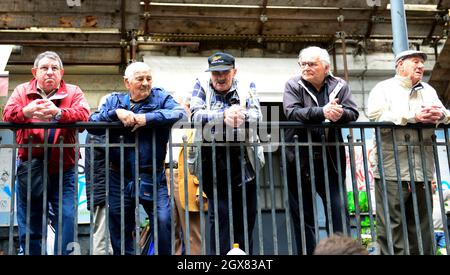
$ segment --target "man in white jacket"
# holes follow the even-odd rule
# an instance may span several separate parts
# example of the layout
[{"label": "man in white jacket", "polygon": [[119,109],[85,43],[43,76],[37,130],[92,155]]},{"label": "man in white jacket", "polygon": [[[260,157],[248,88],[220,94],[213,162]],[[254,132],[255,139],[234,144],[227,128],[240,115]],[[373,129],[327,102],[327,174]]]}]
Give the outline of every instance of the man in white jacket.
[{"label": "man in white jacket", "polygon": [[[433,178],[435,168],[432,144],[432,137],[434,129],[419,129],[403,128],[399,129],[381,128],[380,133],[381,140],[376,141],[380,146],[383,158],[381,161],[384,171],[379,167],[374,167],[376,186],[375,190],[377,217],[377,241],[380,246],[381,254],[432,254],[432,236],[430,221],[426,204],[427,188],[425,184],[429,184]],[[418,123],[431,124],[448,123],[450,119],[450,114],[439,99],[434,88],[422,81],[424,70],[424,63],[427,58],[426,54],[420,51],[408,50],[398,54],[395,59],[396,75],[377,84],[370,93],[368,101],[368,116],[371,121],[382,122],[392,122],[398,125],[405,125],[409,123]],[[401,207],[402,203],[405,211],[407,231],[407,236],[403,235],[402,214]],[[386,213],[384,209],[384,202],[388,206],[390,221],[390,231],[388,231]],[[389,250],[388,241],[390,233],[392,237],[393,250]],[[418,214],[420,231],[416,229],[415,214]],[[417,210],[415,210],[413,201],[414,193],[417,197]],[[397,159],[394,153],[394,144],[397,144]],[[402,194],[399,194],[399,179],[401,183]],[[376,150],[375,165],[380,152]],[[411,145],[409,152],[406,144]],[[424,154],[424,160],[421,155],[422,150]],[[422,245],[418,245],[421,239]]]}]

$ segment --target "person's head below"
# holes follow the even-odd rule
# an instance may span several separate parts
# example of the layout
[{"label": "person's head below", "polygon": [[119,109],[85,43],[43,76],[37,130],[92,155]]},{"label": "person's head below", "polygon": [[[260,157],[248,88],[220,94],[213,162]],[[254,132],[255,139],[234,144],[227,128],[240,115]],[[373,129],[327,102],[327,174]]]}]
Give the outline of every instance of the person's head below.
[{"label": "person's head below", "polygon": [[226,53],[220,52],[216,52],[208,58],[208,62],[209,66],[207,72],[211,72],[211,80],[213,87],[217,92],[224,93],[228,92],[232,86],[233,80],[236,74],[237,70],[235,67],[235,58],[231,55]]},{"label": "person's head below", "polygon": [[307,81],[314,85],[318,90],[322,85],[326,76],[329,75],[330,69],[330,57],[328,53],[325,49],[316,46],[312,46],[300,50],[298,62],[300,66],[302,78]]},{"label": "person's head below", "polygon": [[52,51],[47,51],[38,55],[35,60],[32,70],[32,75],[36,78],[38,86],[41,89],[47,94],[53,91],[58,88],[61,82],[64,73],[63,64],[58,54]]},{"label": "person's head below", "polygon": [[412,81],[412,85],[416,84],[422,80],[424,72],[424,63],[427,59],[427,55],[421,51],[411,50],[407,50],[401,52],[396,55],[395,60],[395,66],[397,75],[408,78]]},{"label": "person's head below", "polygon": [[316,246],[313,254],[316,255],[369,255],[367,249],[356,240],[348,236],[338,233],[336,233],[326,238],[321,240]]},{"label": "person's head below", "polygon": [[130,99],[136,102],[140,101],[148,97],[150,94],[152,86],[152,80],[151,69],[146,63],[142,62],[135,62],[128,65],[125,71],[124,76],[124,83],[130,94]]}]

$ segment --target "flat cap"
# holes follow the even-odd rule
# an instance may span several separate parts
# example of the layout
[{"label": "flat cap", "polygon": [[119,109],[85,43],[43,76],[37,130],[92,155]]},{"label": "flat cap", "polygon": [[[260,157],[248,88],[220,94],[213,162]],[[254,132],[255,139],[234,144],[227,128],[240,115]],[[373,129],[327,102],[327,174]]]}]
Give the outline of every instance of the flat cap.
[{"label": "flat cap", "polygon": [[424,52],[415,50],[406,50],[397,54],[395,58],[395,64],[396,64],[400,61],[410,57],[416,56],[420,56],[425,62],[427,60],[427,56]]}]

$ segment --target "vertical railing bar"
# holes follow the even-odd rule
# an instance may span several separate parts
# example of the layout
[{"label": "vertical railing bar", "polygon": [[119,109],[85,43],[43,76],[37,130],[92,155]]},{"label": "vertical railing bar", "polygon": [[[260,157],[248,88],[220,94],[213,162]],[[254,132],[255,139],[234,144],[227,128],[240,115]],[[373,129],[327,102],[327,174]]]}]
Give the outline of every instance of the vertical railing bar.
[{"label": "vertical railing bar", "polygon": [[307,131],[308,150],[309,156],[310,180],[311,190],[311,195],[313,208],[313,212],[315,239],[315,243],[319,242],[320,233],[319,235],[318,213],[317,208],[316,187],[315,185],[316,181],[315,176],[314,155],[312,143],[312,137],[311,128],[309,127],[308,126]]},{"label": "vertical railing bar", "polygon": [[[298,193],[299,215],[300,219],[301,237],[300,235],[301,241],[302,247],[301,247],[303,256],[307,254],[306,245],[306,239],[304,213],[303,200],[302,179],[300,158],[299,147],[298,139],[298,135],[294,135],[295,149],[295,155],[297,186]],[[299,238],[299,236],[295,236],[295,238]],[[296,249],[299,250],[299,248]]]},{"label": "vertical railing bar", "polygon": [[[428,184],[433,179],[428,179],[427,168],[427,163],[425,153],[425,148],[423,137],[423,128],[419,128],[419,142],[422,164],[422,168],[424,180],[425,194],[425,199],[427,211],[428,224],[430,233],[434,232],[432,212],[432,193],[430,189],[430,185]],[[422,238],[431,239],[432,243],[432,247],[436,246],[435,238],[433,233],[433,236],[422,236]],[[436,169],[436,173],[440,173],[440,171]],[[435,250],[433,250],[431,254],[435,254]],[[430,138],[433,139],[434,133]],[[434,144],[436,141],[435,136],[434,138]],[[433,148],[433,144],[429,145]],[[426,253],[428,254],[428,250]]]},{"label": "vertical railing bar", "polygon": [[357,237],[359,242],[361,243],[361,220],[359,204],[359,192],[358,188],[357,183],[355,168],[356,164],[354,154],[355,154],[354,147],[353,136],[349,134],[347,137],[349,144],[349,151],[350,165],[351,177],[354,201],[355,213],[356,222],[357,230]]},{"label": "vertical railing bar", "polygon": [[[323,173],[325,189],[325,193],[326,205],[324,202],[324,207],[327,218],[326,219],[328,224],[328,228],[331,235],[334,231],[333,228],[333,224],[332,213],[331,202],[330,189],[328,175],[329,175],[328,170],[328,166],[327,149],[325,145],[326,141],[325,136],[323,133],[321,136],[322,146],[321,144],[323,163]],[[318,183],[321,184],[323,183]]]},{"label": "vertical railing bar", "polygon": [[[44,149],[43,172],[43,187],[42,210],[42,230],[41,251],[41,255],[46,255],[47,249],[47,239],[48,231],[47,233],[48,221],[48,197],[47,193],[48,185],[48,160],[50,156],[48,154],[49,149],[48,148],[49,144],[48,143],[48,131],[44,130]],[[51,252],[54,253],[54,251]]]},{"label": "vertical railing bar", "polygon": [[244,238],[244,242],[246,250],[247,248],[248,253],[253,250],[249,247],[248,225],[247,200],[247,186],[245,180],[246,175],[245,174],[245,164],[246,166],[245,159],[244,145],[241,141],[239,147],[240,148],[241,164],[241,178],[242,194],[243,210],[242,208],[243,214]]},{"label": "vertical railing bar", "polygon": [[272,236],[274,248],[274,255],[278,255],[278,244],[276,216],[276,212],[275,209],[276,205],[275,196],[274,183],[273,168],[272,170],[273,165],[272,144],[271,136],[269,134],[268,138],[269,142],[268,147],[269,145],[268,154],[268,164],[269,184],[271,199],[271,208],[272,226],[273,230],[272,232]]},{"label": "vertical railing bar", "polygon": [[292,234],[291,230],[290,213],[290,207],[288,202],[288,198],[287,175],[287,167],[285,141],[285,132],[283,127],[281,130],[281,146],[282,168],[282,179],[283,189],[284,205],[286,210],[285,213],[286,227],[287,231],[288,253],[290,255],[292,255],[293,251]]},{"label": "vertical railing bar", "polygon": [[16,179],[17,181],[16,169],[17,157],[16,159],[17,149],[17,143],[16,139],[17,135],[17,130],[13,130],[13,144],[11,162],[12,171],[11,184],[11,198],[9,218],[9,232],[8,255],[12,255],[14,254],[13,249],[14,251],[14,217],[16,198]]},{"label": "vertical railing bar", "polygon": [[159,255],[159,233],[160,233],[158,229],[159,225],[158,221],[157,200],[158,195],[157,176],[156,171],[159,164],[156,163],[156,131],[152,131],[152,163],[153,167],[152,171],[153,185],[153,228],[154,235],[153,237],[154,249],[155,255]]},{"label": "vertical railing bar", "polygon": [[[63,144],[64,140],[63,136],[60,136],[59,139],[59,170],[58,177],[59,175],[58,182],[59,187],[58,198],[58,243],[57,250],[58,250],[57,254],[60,255],[62,254],[62,239],[63,235],[62,231],[63,223],[63,187],[64,189],[63,178],[64,174],[63,167]],[[65,252],[67,250],[67,246],[66,248]]]},{"label": "vertical railing bar", "polygon": [[423,249],[422,236],[420,226],[420,221],[418,209],[418,203],[416,189],[414,174],[415,168],[414,162],[411,160],[412,156],[412,147],[409,134],[405,134],[405,140],[407,148],[407,153],[408,163],[410,178],[410,184],[413,202],[413,206],[414,218],[417,235],[417,241],[419,249],[419,253],[423,256]]},{"label": "vertical railing bar", "polygon": [[385,225],[387,234],[387,238],[389,254],[392,255],[394,254],[393,243],[391,229],[390,217],[387,198],[387,192],[386,185],[384,168],[383,161],[383,153],[381,145],[381,137],[380,128],[379,126],[375,128],[377,154],[378,156],[378,166],[381,186],[377,187],[382,189],[383,199],[383,204],[385,221]]},{"label": "vertical railing bar", "polygon": [[135,192],[134,197],[135,201],[134,202],[135,226],[135,252],[136,256],[141,254],[140,239],[141,238],[140,233],[140,213],[139,209],[140,205],[140,200],[139,196],[140,192],[140,184],[139,179],[140,181],[139,169],[140,165],[139,146],[139,130],[135,132],[135,139],[134,150],[135,158],[134,169],[135,167],[134,176],[134,181],[135,189],[134,187]]}]

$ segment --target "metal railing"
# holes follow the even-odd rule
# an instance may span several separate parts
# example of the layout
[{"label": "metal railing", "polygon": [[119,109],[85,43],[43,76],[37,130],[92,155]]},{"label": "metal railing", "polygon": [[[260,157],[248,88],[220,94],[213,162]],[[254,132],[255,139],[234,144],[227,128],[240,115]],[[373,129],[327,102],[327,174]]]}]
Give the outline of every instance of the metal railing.
[{"label": "metal railing", "polygon": [[[436,181],[436,195],[443,225],[442,230],[447,241],[449,236],[443,191],[449,188],[450,144],[448,126],[407,125],[398,126],[387,123],[368,123],[358,122],[341,125],[328,123],[313,125],[288,122],[261,123],[258,127],[261,142],[188,142],[186,137],[176,142],[169,137],[167,170],[171,214],[172,222],[175,215],[174,181],[179,165],[175,148],[183,149],[182,160],[187,163],[190,149],[198,148],[200,155],[209,152],[212,161],[207,161],[204,156],[200,165],[213,169],[208,177],[213,182],[205,182],[202,173],[198,176],[200,193],[209,190],[208,202],[213,219],[209,222],[205,210],[206,206],[204,200],[199,200],[199,227],[201,238],[201,254],[209,254],[211,242],[215,243],[215,253],[219,255],[222,230],[219,225],[224,217],[219,215],[219,201],[225,191],[232,195],[235,182],[242,186],[242,213],[237,213],[233,207],[227,209],[228,217],[225,221],[230,221],[237,214],[242,215],[244,236],[240,236],[245,248],[253,247],[252,254],[261,255],[296,254],[309,252],[307,247],[311,237],[317,242],[335,230],[343,231],[365,245],[376,242],[377,216],[384,216],[385,221],[387,254],[398,254],[394,244],[388,204],[396,196],[388,195],[387,181],[397,183],[401,223],[392,225],[402,232],[402,244],[407,248],[403,253],[429,254],[425,247],[432,247],[431,255],[437,252],[437,244],[434,237],[432,185],[420,183]],[[4,198],[0,214],[8,217],[1,226],[8,231],[2,231],[7,237],[7,254],[17,254],[19,250],[16,217],[16,156],[19,148],[43,148],[44,175],[48,174],[48,148],[75,148],[76,152],[88,149],[90,153],[84,156],[94,162],[94,149],[99,148],[104,149],[104,171],[116,170],[120,176],[120,247],[116,254],[126,254],[125,239],[127,221],[124,208],[127,201],[132,201],[134,254],[143,254],[140,242],[143,222],[146,214],[140,207],[140,185],[139,142],[137,138],[132,141],[108,142],[112,133],[122,128],[120,123],[80,123],[64,125],[48,123],[21,125],[0,122],[2,133],[12,133],[12,143],[0,143],[1,163],[9,164],[2,168],[10,177],[2,180],[4,187],[10,190],[10,198]],[[79,190],[81,177],[89,173],[92,181],[96,174],[93,165],[86,171],[80,154],[75,154],[75,163],[81,163],[74,173],[74,188],[73,205],[75,213],[79,213],[80,196],[89,197],[89,208],[88,221],[79,221],[79,215],[74,216],[73,241],[69,249],[74,254],[93,254],[94,218],[93,214],[95,181],[90,183],[90,190]],[[19,128],[75,128],[77,138],[74,144],[65,144],[63,140],[58,144],[17,144],[14,138]],[[232,163],[236,159],[245,160],[246,147],[252,147],[256,158],[257,146],[264,146],[265,165],[250,181],[254,186],[246,184],[246,162]],[[48,182],[44,179],[42,209],[42,219],[41,254],[47,254],[48,222]],[[84,129],[105,128],[105,144],[79,141]],[[109,205],[111,182],[110,173],[105,173],[105,202]],[[59,183],[58,205],[62,205],[63,189],[62,165],[59,165]],[[55,229],[59,238],[55,253],[62,254],[62,223]],[[184,213],[186,222],[185,239],[190,239],[190,215],[185,204]],[[26,230],[23,254],[29,254],[31,232]],[[286,132],[297,128],[302,134],[286,142]],[[235,238],[236,224],[229,222],[230,249]],[[187,191],[189,165],[184,165],[182,184]],[[175,225],[171,223],[171,253],[175,254]],[[383,160],[386,154],[393,154],[393,167],[385,167]],[[153,224],[158,225],[158,205],[152,203]],[[422,236],[419,225],[425,221],[430,236]],[[250,215],[254,217],[254,229],[249,234],[247,221]],[[150,171],[153,182],[157,182],[159,172],[156,166]],[[424,202],[417,198],[418,184],[424,188]],[[253,198],[246,192],[253,192],[255,209],[248,209],[248,198]],[[26,220],[30,222],[32,203],[27,203]],[[218,170],[217,156],[223,157],[224,170]],[[134,164],[126,158],[131,149],[135,153]],[[240,171],[240,180],[235,180],[229,171]],[[376,188],[381,191],[381,199],[375,204],[375,193]],[[416,235],[407,236],[409,226],[415,226]],[[106,207],[106,228],[110,227],[109,220],[110,208]],[[59,150],[59,162],[63,163],[66,157],[63,150]],[[191,244],[185,243],[184,254],[191,254]],[[231,196],[226,196],[226,201],[230,206],[237,200]],[[390,136],[391,143],[373,142]],[[154,239],[158,240],[159,229],[156,225],[153,232]],[[409,245],[415,238],[418,245],[416,251]],[[413,213],[406,213],[405,204],[409,202]],[[154,241],[154,254],[159,254],[158,242]],[[63,219],[62,206],[57,214],[59,222]],[[344,141],[338,141],[338,132],[344,133]],[[400,195],[406,184],[410,193]],[[88,226],[88,230],[82,235],[79,228]],[[156,150],[152,150],[152,160],[156,163]],[[431,179],[427,170],[435,166]],[[382,210],[376,210],[374,204],[384,205]],[[157,185],[153,184],[153,194],[158,194]],[[385,176],[395,171],[395,179]],[[332,138],[329,134],[331,129],[337,129]],[[292,219],[292,211],[297,212],[298,218]],[[372,159],[375,153],[379,156],[377,163]],[[188,204],[188,194],[184,193],[184,202]],[[186,129],[193,126],[187,123],[181,125]],[[156,149],[155,137],[148,137],[153,143]],[[31,202],[31,193],[27,192],[27,201]],[[427,163],[431,153],[433,163]],[[329,177],[336,171],[337,178]],[[126,190],[131,184],[135,190]],[[322,199],[317,198],[316,193],[321,193]],[[105,238],[111,238],[108,229]],[[402,180],[401,174],[410,180]],[[31,180],[29,176],[27,184],[29,188]],[[340,209],[333,209],[335,205],[340,205]],[[445,249],[450,250],[448,241]],[[433,136],[427,136],[431,129]],[[113,160],[110,153],[115,151]],[[306,202],[309,193],[311,200]],[[342,171],[347,171],[344,178]],[[215,232],[211,235],[212,226]]]}]

